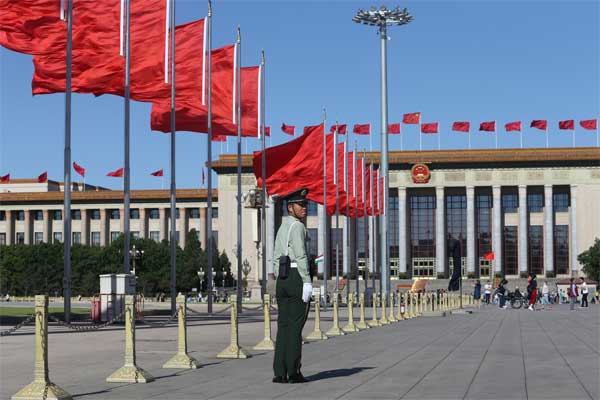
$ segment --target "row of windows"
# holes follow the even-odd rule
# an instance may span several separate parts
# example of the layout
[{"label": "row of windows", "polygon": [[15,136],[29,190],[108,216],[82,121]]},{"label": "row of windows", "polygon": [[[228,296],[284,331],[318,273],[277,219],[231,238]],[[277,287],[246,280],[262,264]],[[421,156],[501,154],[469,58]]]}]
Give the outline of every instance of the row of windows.
[{"label": "row of windows", "polygon": [[[507,193],[503,193],[501,197],[502,209],[505,213],[513,213],[518,211],[519,205],[518,192],[509,192]],[[543,192],[531,192],[527,194],[527,208],[529,212],[543,212],[545,198]],[[567,212],[570,205],[570,196],[568,192],[555,192],[552,197],[553,201],[553,212]]]},{"label": "row of windows", "polygon": [[[200,208],[190,208],[185,210],[189,218],[194,219],[200,218]],[[49,217],[53,220],[62,220],[63,210],[49,210]],[[87,210],[91,220],[101,220],[101,210],[97,209],[90,209],[92,210]],[[160,219],[160,212],[158,208],[147,209],[149,219]],[[120,219],[120,209],[107,209],[109,218],[113,220]],[[32,218],[37,221],[40,221],[44,219],[43,210],[34,210],[32,213]],[[16,221],[25,221],[25,210],[20,210],[15,212],[14,213]],[[140,219],[140,212],[138,208],[130,209],[130,219]],[[81,220],[81,209],[71,210],[72,220]],[[214,207],[212,213],[212,218],[218,218],[218,207]],[[6,211],[0,211],[0,221],[6,221]],[[176,216],[178,219],[180,216],[179,209],[177,209]],[[170,215],[169,209],[166,209],[166,216],[169,217]]]}]

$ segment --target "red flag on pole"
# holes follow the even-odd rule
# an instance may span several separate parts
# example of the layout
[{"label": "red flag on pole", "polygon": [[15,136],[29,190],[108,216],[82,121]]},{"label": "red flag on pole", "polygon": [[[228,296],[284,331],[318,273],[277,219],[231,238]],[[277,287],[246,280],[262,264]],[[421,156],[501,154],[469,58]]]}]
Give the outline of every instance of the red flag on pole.
[{"label": "red flag on pole", "polygon": [[394,123],[392,124],[388,124],[388,134],[400,134],[400,123]]},{"label": "red flag on pole", "polygon": [[294,136],[295,134],[295,126],[287,125],[283,123],[282,122],[281,131],[289,135]]},{"label": "red flag on pole", "polygon": [[268,126],[264,128],[265,136],[270,136],[271,132],[271,128],[272,127]]},{"label": "red flag on pole", "polygon": [[120,168],[116,170],[108,173],[107,172],[107,176],[112,177],[123,177],[124,168]]},{"label": "red flag on pole", "polygon": [[213,135],[212,137],[212,141],[215,142],[226,142],[227,140],[227,136],[225,135]]},{"label": "red flag on pole", "polygon": [[580,122],[580,126],[585,129],[588,130],[597,130],[597,119],[593,119],[589,120],[581,120]]},{"label": "red flag on pole", "polygon": [[547,120],[533,120],[531,123],[530,127],[535,128],[546,131],[547,129]]},{"label": "red flag on pole", "polygon": [[[338,130],[338,134],[346,134],[347,132],[347,124],[339,124],[341,125],[337,125]],[[336,128],[336,125],[332,125],[330,128],[330,133],[334,133]]]},{"label": "red flag on pole", "polygon": [[458,122],[454,122],[452,128],[453,131],[463,132],[467,132],[467,134],[470,130],[470,122],[465,121],[462,121]]},{"label": "red flag on pole", "polygon": [[493,252],[489,252],[484,255],[484,260],[486,260],[490,261],[495,259],[495,253]]},{"label": "red flag on pole", "polygon": [[355,124],[353,127],[353,133],[356,134],[365,135],[369,135],[370,133],[370,124]]},{"label": "red flag on pole", "polygon": [[161,177],[163,176],[163,169],[161,169],[151,173],[152,176]]},{"label": "red flag on pole", "polygon": [[403,115],[403,123],[408,124],[419,124],[420,122],[420,112],[417,112],[413,113],[408,113]]},{"label": "red flag on pole", "polygon": [[422,123],[421,126],[421,133],[430,134],[437,134],[438,132],[438,122],[433,122],[435,123]]},{"label": "red flag on pole", "polygon": [[47,182],[47,171],[44,172],[38,176],[37,181],[38,179],[38,183],[43,183]]},{"label": "red flag on pole", "polygon": [[495,132],[496,128],[496,122],[494,121],[489,121],[487,122],[482,122],[480,125],[479,131],[484,131]]},{"label": "red flag on pole", "polygon": [[10,173],[3,176],[0,176],[0,183],[9,183],[10,181]]},{"label": "red flag on pole", "polygon": [[521,131],[521,121],[513,121],[515,122],[510,122],[505,124],[505,129],[507,132],[510,131]]},{"label": "red flag on pole", "polygon": [[83,177],[85,177],[85,168],[82,167],[75,162],[73,162],[73,167],[78,174]]},{"label": "red flag on pole", "polygon": [[564,130],[574,130],[575,128],[575,121],[573,120],[566,120],[562,121],[559,121],[559,129]]}]

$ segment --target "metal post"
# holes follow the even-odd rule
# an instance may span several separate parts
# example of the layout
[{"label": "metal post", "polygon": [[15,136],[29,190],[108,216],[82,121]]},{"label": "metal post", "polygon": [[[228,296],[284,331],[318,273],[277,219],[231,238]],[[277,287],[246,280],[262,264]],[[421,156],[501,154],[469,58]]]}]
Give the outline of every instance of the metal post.
[{"label": "metal post", "polygon": [[260,75],[261,83],[261,110],[260,114],[261,122],[260,126],[261,134],[261,149],[262,169],[261,173],[263,185],[261,189],[262,193],[261,216],[261,250],[262,256],[261,260],[262,266],[262,279],[261,283],[262,295],[266,294],[267,257],[266,244],[267,237],[266,232],[266,208],[267,196],[265,180],[266,182],[266,170],[265,131],[265,103],[265,62],[264,49],[261,55],[261,71]]},{"label": "metal post", "polygon": [[65,103],[65,121],[64,144],[64,181],[63,236],[64,276],[63,275],[64,305],[64,315],[66,322],[70,322],[71,298],[71,164],[71,85],[72,63],[72,29],[73,7],[73,0],[67,0],[67,33],[66,66]]},{"label": "metal post", "polygon": [[176,145],[175,136],[176,132],[175,99],[175,0],[171,0],[170,26],[171,32],[170,40],[171,48],[171,113],[170,117],[171,130],[170,145],[171,149],[170,160],[171,177],[170,192],[170,229],[171,227],[170,238],[171,282],[171,313],[173,314],[176,310],[177,293],[176,270],[176,252],[177,248],[176,233],[177,222],[176,213],[176,173],[175,169]]},{"label": "metal post", "polygon": [[339,287],[339,221],[339,190],[338,167],[338,151],[337,147],[338,143],[338,139],[337,135],[338,131],[337,122],[336,124],[336,128],[334,132],[334,138],[333,155],[334,159],[333,164],[333,168],[335,191],[335,214],[336,226],[335,245],[336,253],[335,257],[336,277],[336,285],[334,293],[337,298]]},{"label": "metal post", "polygon": [[124,198],[124,215],[119,216],[124,220],[124,274],[130,274],[130,7],[130,1],[125,1],[125,27],[124,31],[125,57],[124,97],[124,180],[123,184]]},{"label": "metal post", "polygon": [[325,298],[323,309],[325,312],[327,309],[327,287],[329,259],[328,248],[327,210],[327,184],[326,139],[325,129],[326,123],[326,110],[324,107],[323,112],[323,180],[324,184],[323,205],[323,230],[322,234],[324,239],[323,242],[323,263],[324,297]]},{"label": "metal post", "polygon": [[207,45],[205,50],[207,82],[207,88],[202,88],[207,94],[207,161],[208,165],[207,178],[207,223],[206,227],[207,241],[206,247],[207,251],[207,271],[208,277],[207,283],[208,293],[207,312],[212,315],[213,305],[213,275],[212,268],[213,257],[212,216],[212,89],[212,84],[211,69],[212,59],[211,55],[212,49],[212,6],[210,0],[208,2],[208,10],[206,19],[208,39],[206,41]]},{"label": "metal post", "polygon": [[381,168],[380,175],[383,175],[384,182],[383,195],[383,214],[380,218],[380,268],[381,272],[380,277],[383,295],[389,293],[389,278],[388,241],[387,233],[388,223],[388,214],[387,210],[389,190],[388,167],[388,115],[387,92],[387,29],[386,25],[380,25],[380,32],[381,54],[381,141]]},{"label": "metal post", "polygon": [[237,268],[237,309],[238,313],[242,313],[243,288],[242,284],[242,201],[241,178],[241,160],[242,142],[241,138],[242,132],[241,109],[241,32],[238,25],[237,35],[236,58],[236,97],[236,105],[237,141],[237,244],[236,248]]}]

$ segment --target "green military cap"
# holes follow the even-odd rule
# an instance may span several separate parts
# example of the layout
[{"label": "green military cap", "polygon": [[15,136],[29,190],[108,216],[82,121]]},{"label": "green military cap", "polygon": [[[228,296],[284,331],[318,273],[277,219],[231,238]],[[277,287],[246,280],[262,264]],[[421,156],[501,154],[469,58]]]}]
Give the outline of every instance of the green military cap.
[{"label": "green military cap", "polygon": [[306,202],[306,197],[308,193],[308,189],[304,188],[301,188],[284,196],[283,199],[287,201],[287,203],[299,203]]}]

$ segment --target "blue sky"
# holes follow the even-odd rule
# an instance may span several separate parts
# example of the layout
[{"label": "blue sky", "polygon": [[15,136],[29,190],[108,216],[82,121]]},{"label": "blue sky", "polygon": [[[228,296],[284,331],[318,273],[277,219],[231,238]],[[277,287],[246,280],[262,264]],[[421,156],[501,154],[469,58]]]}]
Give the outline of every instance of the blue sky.
[{"label": "blue sky", "polygon": [[[550,147],[572,146],[571,133],[557,130],[557,120],[598,118],[600,106],[599,94],[600,80],[599,42],[600,8],[598,1],[420,1],[397,2],[408,9],[416,20],[406,26],[391,28],[388,49],[389,122],[400,122],[403,112],[422,111],[422,122],[440,122],[441,147],[447,149],[467,148],[467,136],[449,130],[453,121],[471,121],[472,148],[491,148],[495,146],[494,135],[475,131],[481,121],[497,120],[499,126],[514,120],[522,120],[525,127],[523,134],[525,147],[546,147],[544,132],[528,128],[531,119],[548,119]],[[272,146],[290,139],[278,130],[282,122],[300,127],[320,123],[323,107],[327,107],[328,125],[336,120],[350,124],[371,122],[374,132],[379,131],[379,40],[375,29],[350,21],[358,8],[368,8],[372,3],[362,1],[238,1],[214,0],[213,47],[219,47],[233,42],[237,25],[243,30],[242,59],[244,65],[258,65],[262,48],[266,53],[267,124],[272,126]],[[31,97],[32,57],[0,48],[0,176],[10,172],[12,178],[33,178],[47,169],[50,179],[63,180],[64,94]],[[122,180],[104,176],[123,165],[123,99],[116,97],[73,94],[72,159],[87,168],[86,182],[116,189],[122,188]],[[150,104],[131,102],[131,184],[133,189],[161,188],[161,180],[148,174],[164,167],[166,188],[169,181],[169,137],[149,130]],[[196,188],[201,186],[201,169],[206,159],[206,137],[202,134],[184,132],[177,134],[177,187]],[[203,1],[177,0],[177,24],[204,17],[207,5]],[[419,149],[419,138],[417,125],[402,125],[404,149]],[[595,133],[577,128],[576,133],[577,146],[594,146],[596,141]],[[499,130],[499,147],[519,147],[519,136]],[[423,149],[437,149],[438,137],[423,136]],[[369,148],[369,138],[350,136],[351,143],[357,140],[359,148]],[[259,148],[258,139],[248,139],[243,148],[251,151]],[[394,134],[389,141],[391,150],[400,150],[400,138]],[[228,148],[224,145],[214,144],[213,158]],[[379,148],[379,134],[372,136],[374,149]],[[235,151],[235,139],[229,139],[229,152]]]}]

